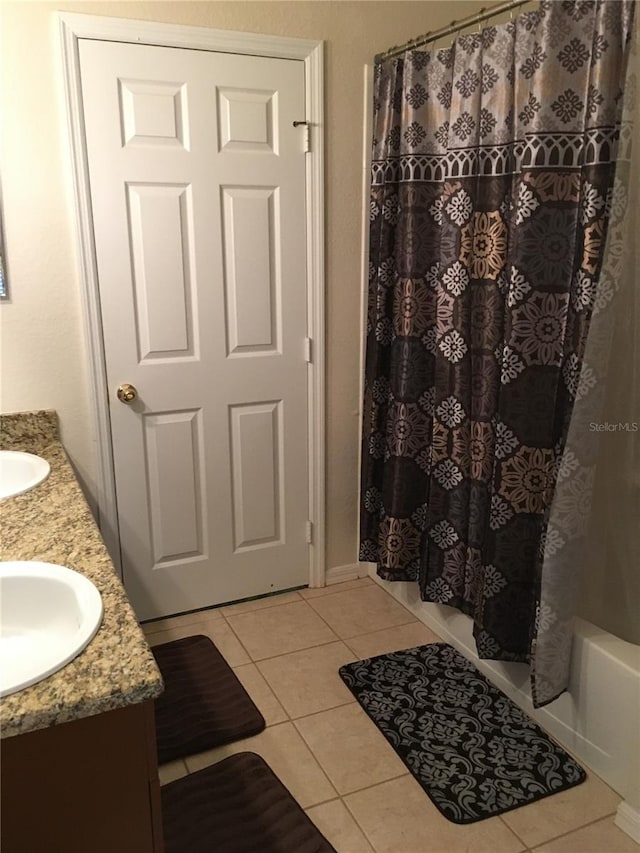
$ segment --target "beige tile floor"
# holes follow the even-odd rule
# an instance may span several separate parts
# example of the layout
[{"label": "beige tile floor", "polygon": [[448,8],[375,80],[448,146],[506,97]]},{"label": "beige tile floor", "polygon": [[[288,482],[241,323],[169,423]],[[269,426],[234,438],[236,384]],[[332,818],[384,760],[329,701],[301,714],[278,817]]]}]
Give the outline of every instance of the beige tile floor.
[{"label": "beige tile floor", "polygon": [[583,785],[497,817],[461,827],[443,818],[338,677],[338,669],[343,663],[440,639],[369,578],[314,590],[304,590],[148,624],[143,627],[151,646],[196,633],[210,635],[264,715],[268,727],[260,735],[165,765],[159,770],[163,784],[207,766],[231,754],[249,749],[261,754],[339,853],[498,853],[639,853],[640,847],[614,825],[613,819],[620,797],[591,772]]}]

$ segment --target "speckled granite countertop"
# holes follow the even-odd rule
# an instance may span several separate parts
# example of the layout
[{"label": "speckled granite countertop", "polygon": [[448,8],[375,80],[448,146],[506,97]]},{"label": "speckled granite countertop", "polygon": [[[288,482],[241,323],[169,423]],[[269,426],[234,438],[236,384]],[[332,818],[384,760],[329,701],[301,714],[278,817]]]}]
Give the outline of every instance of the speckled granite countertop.
[{"label": "speckled granite countertop", "polygon": [[56,563],[78,571],[90,579],[101,593],[104,609],[103,621],[95,637],[81,654],[61,670],[38,683],[0,700],[0,735],[8,737],[94,715],[156,697],[163,689],[162,679],[64,450],[58,438],[57,418],[54,412],[32,412],[0,416],[0,448],[37,453],[51,464],[50,478],[31,492],[0,502],[0,560],[34,560]]}]

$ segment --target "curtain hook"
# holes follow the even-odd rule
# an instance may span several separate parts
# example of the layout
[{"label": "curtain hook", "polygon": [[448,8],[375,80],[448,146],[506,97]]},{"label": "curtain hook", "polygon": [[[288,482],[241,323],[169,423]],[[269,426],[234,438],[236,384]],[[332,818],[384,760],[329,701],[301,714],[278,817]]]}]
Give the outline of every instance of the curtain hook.
[{"label": "curtain hook", "polygon": [[478,27],[478,33],[480,34],[482,31],[481,23],[481,19],[486,10],[486,8],[482,7],[484,8],[481,8],[478,14],[478,21],[477,19]]}]

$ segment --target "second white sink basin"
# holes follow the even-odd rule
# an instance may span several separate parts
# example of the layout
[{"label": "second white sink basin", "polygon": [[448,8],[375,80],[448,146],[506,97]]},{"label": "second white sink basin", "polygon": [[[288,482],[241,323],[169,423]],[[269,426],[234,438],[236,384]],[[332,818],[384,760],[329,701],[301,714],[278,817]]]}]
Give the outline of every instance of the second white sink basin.
[{"label": "second white sink basin", "polygon": [[100,593],[92,582],[82,575],[68,568],[49,563],[24,561],[0,563],[0,697],[16,692],[45,678],[65,666],[85,648],[97,632],[102,619],[103,609]]},{"label": "second white sink basin", "polygon": [[50,472],[50,466],[47,461],[33,454],[17,451],[1,450],[0,455],[0,499],[12,497],[26,492],[34,488],[46,479]]}]

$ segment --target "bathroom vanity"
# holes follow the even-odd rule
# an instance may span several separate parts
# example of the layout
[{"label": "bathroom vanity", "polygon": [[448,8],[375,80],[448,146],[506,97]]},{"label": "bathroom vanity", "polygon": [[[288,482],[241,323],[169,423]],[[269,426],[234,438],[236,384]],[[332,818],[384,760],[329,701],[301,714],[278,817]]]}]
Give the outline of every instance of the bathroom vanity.
[{"label": "bathroom vanity", "polygon": [[37,412],[0,416],[0,445],[5,449],[23,450],[45,458],[52,468],[48,479],[32,491],[0,502],[0,560],[36,560],[65,566],[86,575],[100,591],[105,612],[98,633],[80,655],[49,677],[0,700],[1,800],[1,849],[6,853],[162,853],[163,849],[153,706],[153,699],[163,691],[162,679],[59,439],[55,412]]}]

